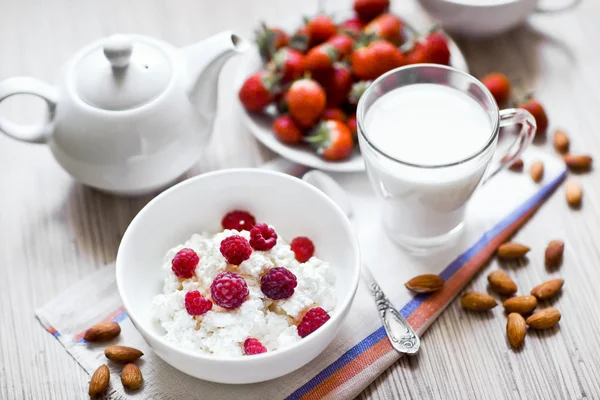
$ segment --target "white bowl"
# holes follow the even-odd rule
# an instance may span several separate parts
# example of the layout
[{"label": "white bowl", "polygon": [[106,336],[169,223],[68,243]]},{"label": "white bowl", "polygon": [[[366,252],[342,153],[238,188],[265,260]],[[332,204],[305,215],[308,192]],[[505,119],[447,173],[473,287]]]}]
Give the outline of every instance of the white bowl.
[{"label": "white bowl", "polygon": [[432,16],[439,21],[448,32],[466,36],[481,37],[489,37],[503,33],[522,23],[534,12],[541,13],[559,12],[575,6],[581,0],[555,0],[556,5],[550,9],[547,4],[553,0],[542,1],[538,0],[418,0],[423,8]]},{"label": "white bowl", "polygon": [[[133,323],[158,356],[177,369],[195,377],[215,382],[236,384],[253,383],[273,379],[291,372],[305,365],[325,349],[333,339],[349,310],[358,285],[360,260],[358,242],[348,219],[335,203],[317,189],[295,177],[276,172],[253,169],[232,169],[204,174],[185,181],[162,193],[145,206],[130,224],[120,244],[116,264],[117,286],[127,312]],[[280,350],[246,357],[214,357],[185,351],[163,340],[164,331],[151,317],[152,298],[162,291],[164,274],[161,265],[165,253],[171,248],[185,241],[193,234],[201,231],[216,232],[221,229],[220,222],[223,215],[233,209],[246,209],[255,215],[258,220],[274,225],[279,235],[288,240],[300,235],[308,236],[314,241],[317,256],[331,264],[336,274],[336,305],[329,321],[315,332],[296,343]]]}]

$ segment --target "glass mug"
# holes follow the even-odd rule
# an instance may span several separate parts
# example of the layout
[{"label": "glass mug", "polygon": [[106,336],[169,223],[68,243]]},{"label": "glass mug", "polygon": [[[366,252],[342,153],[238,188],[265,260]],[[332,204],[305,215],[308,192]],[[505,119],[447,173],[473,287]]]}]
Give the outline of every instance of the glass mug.
[{"label": "glass mug", "polygon": [[[532,142],[536,131],[535,119],[527,110],[517,109],[499,110],[494,98],[485,86],[473,76],[453,68],[434,64],[418,64],[399,68],[388,72],[373,82],[361,97],[357,109],[357,118],[359,142],[369,179],[375,191],[384,204],[384,224],[388,234],[395,243],[413,252],[422,253],[449,246],[458,239],[463,228],[466,206],[475,190],[503,169],[511,165]],[[489,118],[489,137],[479,150],[469,156],[449,162],[418,164],[392,156],[389,149],[377,147],[372,139],[373,134],[366,125],[367,116],[376,101],[394,89],[423,83],[441,85],[455,89],[470,96]],[[496,167],[486,174],[495,153],[500,127],[521,124],[520,134]]]}]

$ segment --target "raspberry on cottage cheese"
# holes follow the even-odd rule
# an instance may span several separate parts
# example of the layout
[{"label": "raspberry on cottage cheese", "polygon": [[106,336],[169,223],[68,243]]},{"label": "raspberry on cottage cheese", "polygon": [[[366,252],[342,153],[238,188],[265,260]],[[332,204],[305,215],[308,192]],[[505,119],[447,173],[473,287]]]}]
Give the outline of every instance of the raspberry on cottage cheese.
[{"label": "raspberry on cottage cheese", "polygon": [[[238,235],[251,243],[251,231],[227,229],[214,235],[206,233],[194,234],[188,241],[172,249],[166,254],[163,267],[166,273],[162,293],[153,298],[153,317],[166,330],[165,339],[186,350],[219,356],[238,356],[261,353],[264,346],[267,352],[283,348],[301,340],[297,327],[307,312],[318,307],[328,314],[335,308],[334,283],[335,277],[332,269],[328,263],[313,256],[304,262],[299,262],[289,244],[280,236],[275,236],[276,242],[271,248],[260,250],[252,249],[251,254],[237,265],[230,264],[221,251],[221,244],[224,239]],[[229,272],[235,284],[241,275],[247,286],[247,295],[244,287],[241,293],[242,297],[232,303],[237,308],[227,309],[219,306],[211,296],[211,285],[218,274]],[[173,259],[182,249],[192,249],[198,256],[199,260],[191,277],[187,278],[174,274]],[[272,268],[280,267],[269,275],[269,288],[277,293],[277,301],[270,298],[261,291],[261,280]],[[224,285],[220,296],[240,296],[240,291],[235,292],[235,286]],[[193,310],[192,316],[186,307],[186,295],[189,291],[188,308]],[[212,301],[212,307],[207,307],[205,301]],[[296,279],[296,284],[293,288],[293,275]],[[191,300],[195,301],[193,309],[190,305]],[[279,284],[276,279],[283,279]]]}]

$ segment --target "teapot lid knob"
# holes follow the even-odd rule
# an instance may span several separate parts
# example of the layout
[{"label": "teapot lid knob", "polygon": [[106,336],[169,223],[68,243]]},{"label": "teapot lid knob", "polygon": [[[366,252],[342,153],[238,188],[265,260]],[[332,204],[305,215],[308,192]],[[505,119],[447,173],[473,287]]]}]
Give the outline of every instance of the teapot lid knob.
[{"label": "teapot lid knob", "polygon": [[111,64],[113,68],[124,68],[128,66],[132,52],[133,45],[131,40],[128,36],[117,34],[109,37],[103,47],[104,54]]}]

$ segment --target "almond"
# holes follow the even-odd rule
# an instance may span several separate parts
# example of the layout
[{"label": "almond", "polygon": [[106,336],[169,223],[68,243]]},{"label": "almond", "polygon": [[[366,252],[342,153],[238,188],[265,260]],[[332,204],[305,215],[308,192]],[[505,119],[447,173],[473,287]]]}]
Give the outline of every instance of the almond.
[{"label": "almond", "polygon": [[507,299],[508,300],[504,301],[503,306],[508,313],[528,314],[534,310],[537,306],[537,301],[536,297],[532,296],[518,296]]},{"label": "almond", "polygon": [[581,155],[565,154],[563,157],[564,161],[569,169],[581,171],[582,170],[586,170],[590,169],[593,160],[591,156],[587,155]]},{"label": "almond", "polygon": [[508,317],[506,328],[508,341],[513,348],[516,349],[522,346],[527,332],[525,319],[521,315],[517,313],[510,313]]},{"label": "almond", "polygon": [[105,356],[112,361],[125,364],[133,362],[140,358],[143,354],[142,352],[134,348],[125,346],[120,346],[116,345],[114,346],[110,346],[105,349]]},{"label": "almond", "polygon": [[542,180],[544,172],[544,166],[542,162],[541,161],[537,161],[532,164],[532,165],[530,169],[530,174],[534,182],[538,183]]},{"label": "almond", "polygon": [[120,334],[121,330],[120,326],[116,323],[111,321],[107,321],[105,322],[101,322],[95,325],[89,329],[85,332],[84,339],[88,342],[102,342],[111,340],[115,338]]},{"label": "almond", "polygon": [[134,364],[129,363],[125,365],[122,371],[121,375],[121,379],[123,386],[127,389],[132,390],[136,390],[141,386],[143,382],[143,378],[140,369]]},{"label": "almond", "polygon": [[502,271],[497,271],[493,272],[488,275],[488,281],[492,289],[496,292],[500,294],[510,296],[517,292],[518,289],[516,284],[507,274]]},{"label": "almond", "polygon": [[443,279],[437,275],[431,274],[425,274],[413,278],[405,283],[405,287],[410,290],[417,293],[429,293],[434,292],[439,290],[443,287],[444,283]]},{"label": "almond", "polygon": [[578,207],[581,203],[583,194],[582,189],[579,183],[572,179],[568,179],[566,183],[566,197],[568,204],[572,207]]},{"label": "almond", "polygon": [[552,327],[558,323],[561,318],[561,313],[557,309],[553,308],[547,308],[539,311],[527,318],[526,322],[531,328],[538,329],[547,329]]},{"label": "almond", "polygon": [[559,265],[562,259],[564,250],[564,242],[560,240],[553,240],[549,242],[545,251],[545,264],[548,266],[555,266]]},{"label": "almond", "polygon": [[513,260],[521,258],[528,252],[530,251],[530,248],[524,245],[517,243],[513,242],[509,242],[503,244],[498,247],[497,253],[498,257],[505,260]]},{"label": "almond", "polygon": [[89,390],[88,392],[90,397],[94,397],[104,393],[108,387],[110,379],[110,371],[106,365],[102,365],[98,367],[92,376],[89,386]]},{"label": "almond", "polygon": [[474,311],[486,311],[490,310],[496,306],[497,304],[496,300],[488,294],[477,292],[469,292],[464,295],[461,299],[461,304],[462,308],[467,310]]},{"label": "almond", "polygon": [[523,170],[524,164],[522,160],[523,159],[518,159],[514,161],[509,167],[510,170],[516,172],[520,172]]},{"label": "almond", "polygon": [[541,284],[537,286],[531,290],[531,295],[535,296],[539,300],[545,300],[550,298],[556,295],[561,289],[564,283],[564,279],[552,279]]},{"label": "almond", "polygon": [[565,132],[561,130],[557,130],[554,134],[553,139],[555,149],[560,153],[565,153],[568,151],[570,142],[569,138]]}]

